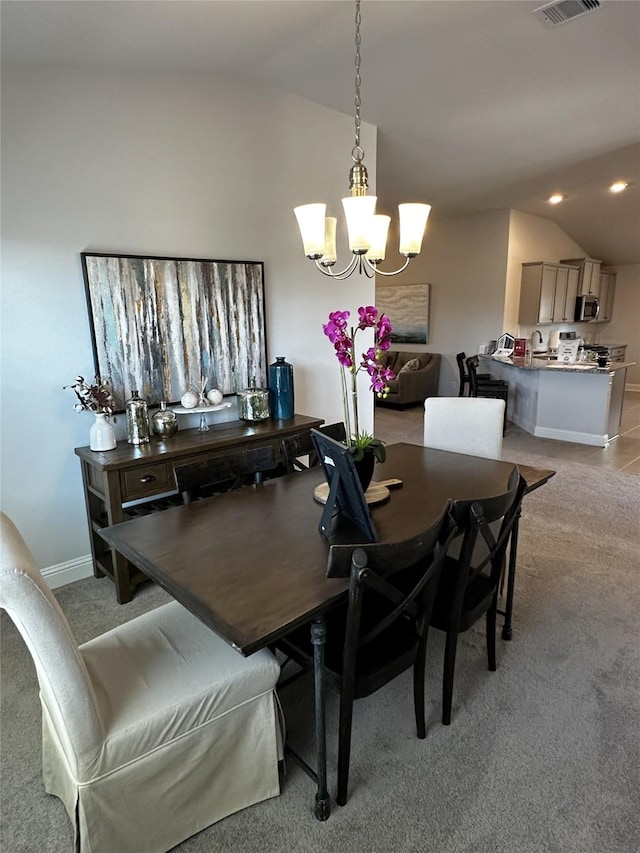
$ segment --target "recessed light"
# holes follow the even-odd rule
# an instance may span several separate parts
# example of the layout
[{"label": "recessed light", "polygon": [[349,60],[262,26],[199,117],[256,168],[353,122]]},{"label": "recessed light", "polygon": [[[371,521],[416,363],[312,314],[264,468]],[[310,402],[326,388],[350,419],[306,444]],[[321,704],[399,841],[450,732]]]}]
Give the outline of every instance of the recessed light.
[{"label": "recessed light", "polygon": [[548,202],[552,204],[557,204],[563,201],[565,197],[561,194],[553,194],[553,195],[549,197]]},{"label": "recessed light", "polygon": [[613,184],[609,187],[610,191],[616,193],[622,192],[624,190],[628,187],[628,183],[623,181],[618,181]]}]

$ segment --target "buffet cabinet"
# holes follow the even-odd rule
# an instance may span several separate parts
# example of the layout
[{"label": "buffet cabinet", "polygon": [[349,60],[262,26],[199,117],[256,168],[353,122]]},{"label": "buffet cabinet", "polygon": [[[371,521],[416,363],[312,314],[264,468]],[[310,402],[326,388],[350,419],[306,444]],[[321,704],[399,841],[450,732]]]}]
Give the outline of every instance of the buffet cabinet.
[{"label": "buffet cabinet", "polygon": [[579,283],[579,270],[575,267],[560,264],[544,262],[522,263],[519,317],[519,325],[532,325],[562,322],[573,322]]},{"label": "buffet cabinet", "polygon": [[146,577],[124,557],[111,549],[100,535],[101,529],[149,512],[160,511],[168,506],[182,502],[175,488],[174,467],[252,448],[271,446],[278,461],[282,459],[280,448],[282,438],[310,430],[323,424],[323,420],[296,414],[292,419],[255,422],[234,421],[211,425],[206,433],[191,429],[178,432],[173,438],[162,441],[153,438],[147,445],[135,446],[120,441],[114,450],[101,452],[85,447],[76,448],[75,453],[80,458],[94,577],[108,577],[114,582],[117,601],[122,604],[131,601],[136,588]]}]

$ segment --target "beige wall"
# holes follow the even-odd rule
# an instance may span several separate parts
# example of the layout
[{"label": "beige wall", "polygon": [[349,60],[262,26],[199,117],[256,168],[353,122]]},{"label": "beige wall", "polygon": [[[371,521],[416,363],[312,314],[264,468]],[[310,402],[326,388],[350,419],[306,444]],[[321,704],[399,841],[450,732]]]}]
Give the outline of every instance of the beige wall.
[{"label": "beige wall", "polygon": [[604,343],[616,343],[627,344],[626,358],[637,363],[627,371],[627,387],[640,392],[640,264],[607,268],[617,273],[616,280],[616,288],[613,315],[611,322],[600,326],[601,331],[600,340]]},{"label": "beige wall", "polygon": [[[88,251],[265,261],[268,356],[284,355],[294,366],[297,411],[331,420],[343,419],[337,361],[321,327],[330,311],[373,302],[373,282],[362,277],[338,284],[322,277],[304,256],[293,212],[294,205],[325,199],[339,216],[340,200],[346,192],[353,119],[294,96],[240,81],[201,77],[51,70],[3,73],[2,124],[2,506],[18,523],[43,568],[89,555],[79,462],[72,448],[87,444],[92,415],[73,412],[73,392],[61,389],[79,374],[93,376],[93,361],[79,252]],[[363,125],[363,144],[370,159],[370,180],[375,188],[376,129]],[[372,426],[372,395],[363,394],[364,426]],[[124,438],[123,418],[116,427]]]}]

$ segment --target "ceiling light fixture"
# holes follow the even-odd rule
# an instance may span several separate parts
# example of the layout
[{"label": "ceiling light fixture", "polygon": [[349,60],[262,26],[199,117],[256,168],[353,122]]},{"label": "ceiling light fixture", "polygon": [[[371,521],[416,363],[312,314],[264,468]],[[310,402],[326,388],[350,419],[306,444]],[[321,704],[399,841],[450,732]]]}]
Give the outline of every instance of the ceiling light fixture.
[{"label": "ceiling light fixture", "polygon": [[549,197],[548,202],[552,204],[557,204],[563,201],[565,197],[561,194],[553,194],[553,195]]},{"label": "ceiling light fixture", "polygon": [[368,182],[367,170],[363,163],[364,151],[360,144],[361,65],[360,0],[356,0],[355,31],[355,144],[352,150],[353,165],[350,171],[350,196],[342,200],[348,232],[349,247],[353,255],[346,267],[338,273],[332,270],[337,261],[336,244],[336,217],[326,217],[326,204],[320,203],[307,204],[294,208],[303,243],[305,255],[314,261],[317,269],[325,275],[337,279],[345,279],[357,270],[368,277],[378,274],[389,276],[396,275],[406,269],[411,259],[420,253],[426,224],[431,208],[428,204],[412,203],[398,204],[400,227],[399,251],[406,259],[404,265],[391,273],[379,269],[378,264],[384,260],[390,217],[375,214],[376,196],[367,196]]},{"label": "ceiling light fixture", "polygon": [[628,183],[623,181],[618,181],[611,185],[609,188],[611,192],[618,193],[624,191],[628,187]]}]

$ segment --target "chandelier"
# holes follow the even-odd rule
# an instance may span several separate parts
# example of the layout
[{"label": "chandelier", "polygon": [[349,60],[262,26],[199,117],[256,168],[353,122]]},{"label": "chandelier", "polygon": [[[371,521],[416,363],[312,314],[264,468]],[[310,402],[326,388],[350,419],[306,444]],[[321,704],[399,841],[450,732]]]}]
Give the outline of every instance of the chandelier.
[{"label": "chandelier", "polygon": [[347,227],[349,246],[353,257],[340,273],[333,270],[337,260],[336,245],[337,218],[326,216],[326,203],[311,203],[294,208],[303,243],[305,255],[313,261],[320,272],[335,279],[345,279],[357,270],[368,277],[378,274],[388,276],[396,275],[406,269],[411,259],[420,253],[426,224],[431,208],[429,204],[407,203],[398,205],[400,229],[399,252],[407,259],[400,268],[392,272],[381,270],[378,265],[385,259],[387,237],[390,223],[390,216],[375,214],[376,197],[367,195],[368,183],[367,169],[364,165],[364,151],[360,143],[360,111],[361,101],[360,48],[361,42],[360,27],[361,21],[360,0],[356,0],[355,31],[355,144],[352,150],[353,165],[349,172],[350,196],[342,199]]}]

